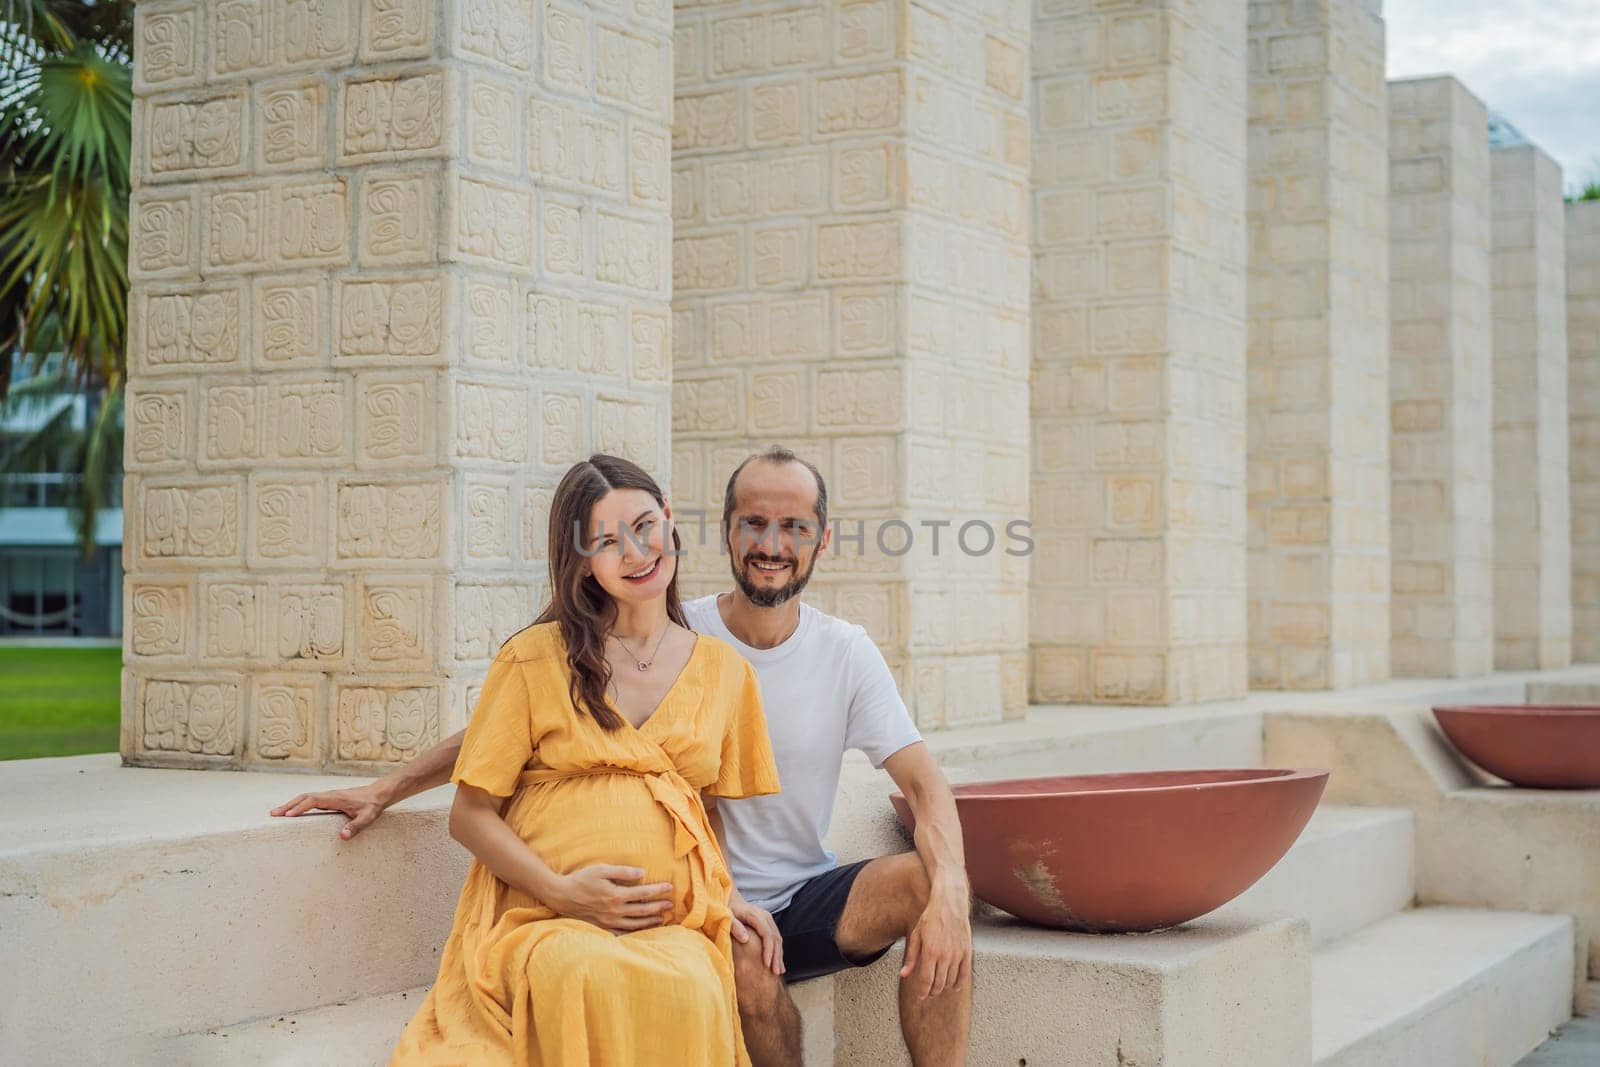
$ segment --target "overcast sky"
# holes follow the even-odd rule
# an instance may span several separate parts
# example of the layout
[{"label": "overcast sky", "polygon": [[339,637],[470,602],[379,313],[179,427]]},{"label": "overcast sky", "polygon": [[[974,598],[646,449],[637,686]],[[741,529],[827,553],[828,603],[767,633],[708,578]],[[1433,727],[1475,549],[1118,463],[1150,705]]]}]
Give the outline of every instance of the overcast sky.
[{"label": "overcast sky", "polygon": [[1452,73],[1489,106],[1561,163],[1569,187],[1583,179],[1600,180],[1600,0],[1384,0],[1388,48],[1388,71],[1390,78],[1439,73]]}]

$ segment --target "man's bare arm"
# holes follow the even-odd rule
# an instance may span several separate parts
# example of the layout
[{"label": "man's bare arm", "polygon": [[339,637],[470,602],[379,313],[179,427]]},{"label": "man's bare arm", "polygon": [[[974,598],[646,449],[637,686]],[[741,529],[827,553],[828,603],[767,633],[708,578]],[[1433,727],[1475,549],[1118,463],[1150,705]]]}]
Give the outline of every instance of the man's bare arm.
[{"label": "man's bare arm", "polygon": [[883,766],[904,794],[915,818],[914,843],[929,877],[930,895],[923,915],[909,936],[900,978],[918,975],[916,984],[924,996],[937,995],[947,988],[958,988],[971,970],[970,889],[964,863],[964,848],[960,820],[953,793],[924,741],[901,748],[887,759]]},{"label": "man's bare arm", "polygon": [[913,836],[916,848],[926,867],[934,895],[946,893],[961,899],[965,907],[969,887],[964,861],[964,847],[960,820],[952,791],[924,741],[904,747],[885,760],[884,768],[906,797],[915,818],[916,828]]},{"label": "man's bare arm", "polygon": [[382,788],[386,806],[425,791],[448,783],[457,760],[465,733],[463,729],[427,750],[408,763],[391,772],[373,784]]},{"label": "man's bare arm", "polygon": [[300,794],[269,812],[274,816],[296,816],[319,810],[343,812],[350,819],[340,830],[341,838],[351,839],[376,820],[387,807],[399,801],[449,782],[464,736],[462,730],[425,751],[408,763],[369,784],[344,789]]}]

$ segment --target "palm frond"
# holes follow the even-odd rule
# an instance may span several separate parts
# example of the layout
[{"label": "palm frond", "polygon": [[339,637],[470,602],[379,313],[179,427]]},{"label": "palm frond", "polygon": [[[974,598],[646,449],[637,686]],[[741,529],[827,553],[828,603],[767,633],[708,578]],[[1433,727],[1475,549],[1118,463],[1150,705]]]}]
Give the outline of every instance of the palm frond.
[{"label": "palm frond", "polygon": [[89,43],[79,43],[67,53],[41,62],[34,105],[41,127],[39,148],[50,160],[57,177],[72,180],[103,178],[125,185],[130,157],[131,76],[127,67],[105,60]]},{"label": "palm frond", "polygon": [[100,182],[80,180],[59,181],[52,175],[14,181],[0,200],[0,290],[14,295],[6,303],[17,308],[15,321],[4,323],[0,341],[25,352],[50,351],[39,343],[47,340],[80,368],[80,380],[121,381],[126,320],[127,213],[125,196]]},{"label": "palm frond", "polygon": [[[32,412],[41,422],[0,454],[0,470],[79,474],[72,506],[74,524],[85,554],[93,554],[96,522],[108,482],[120,470],[127,289],[128,214],[132,92],[130,71],[133,5],[130,0],[0,0],[0,354],[0,403],[7,412]],[[93,414],[86,428],[77,425],[78,404],[48,405],[87,392]],[[14,365],[51,368],[12,386]]]},{"label": "palm frond", "polygon": [[10,25],[10,35],[34,41],[51,50],[65,50],[78,40],[93,42],[102,48],[111,58],[126,61],[131,57],[133,6],[132,0],[94,0],[93,4],[78,0],[0,0],[0,20]]}]

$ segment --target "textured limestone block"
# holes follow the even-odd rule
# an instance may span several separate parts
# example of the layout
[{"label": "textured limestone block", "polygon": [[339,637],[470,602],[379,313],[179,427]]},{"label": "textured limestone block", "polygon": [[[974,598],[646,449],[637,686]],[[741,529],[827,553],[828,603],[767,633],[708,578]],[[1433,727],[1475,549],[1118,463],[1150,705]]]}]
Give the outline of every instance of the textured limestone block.
[{"label": "textured limestone block", "polygon": [[1033,56],[1033,353],[1031,502],[1035,550],[1029,600],[1031,694],[1036,701],[1183,702],[1240,695],[1246,687],[1246,26],[1244,5],[1209,0],[1198,4],[1142,3],[1080,11],[1049,8],[1035,24]]},{"label": "textured limestone block", "polygon": [[1565,205],[1569,406],[1570,488],[1572,559],[1573,660],[1585,663],[1600,662],[1600,201],[1582,201]]},{"label": "textured limestone block", "polygon": [[1268,689],[1340,688],[1385,680],[1389,674],[1388,319],[1387,111],[1383,22],[1364,0],[1307,6],[1282,0],[1253,0],[1250,6],[1249,255],[1249,459],[1248,472],[1250,685]]},{"label": "textured limestone block", "polygon": [[1389,83],[1391,323],[1390,414],[1391,442],[1391,666],[1401,676],[1469,676],[1488,672],[1493,666],[1493,538],[1489,190],[1487,119],[1483,104],[1455,79],[1446,76]]},{"label": "textured limestone block", "polygon": [[463,723],[491,657],[544,603],[546,525],[553,486],[572,462],[597,449],[623,454],[669,477],[670,8],[662,2],[590,8],[518,0],[163,0],[137,9],[128,404],[124,760],[149,765],[374,772],[409,758]]},{"label": "textured limestone block", "polygon": [[[690,538],[686,589],[726,589],[729,563],[717,534],[726,479],[743,456],[770,443],[782,443],[814,462],[828,480],[834,541],[805,594],[821,607],[863,624],[880,645],[920,726],[930,729],[1020,715],[1026,706],[1027,555],[1006,528],[1028,518],[1028,109],[1023,80],[1031,23],[1027,5],[832,1],[816,4],[679,5],[675,31],[676,98],[671,141],[674,504],[704,515],[705,536]],[[666,180],[644,193],[665,198]]]},{"label": "textured limestone block", "polygon": [[1554,160],[1534,145],[1496,147],[1491,152],[1494,471],[1494,563],[1495,667],[1502,669],[1546,669],[1566,666],[1571,660],[1572,619],[1567,397],[1568,393],[1565,240],[1561,172]]}]

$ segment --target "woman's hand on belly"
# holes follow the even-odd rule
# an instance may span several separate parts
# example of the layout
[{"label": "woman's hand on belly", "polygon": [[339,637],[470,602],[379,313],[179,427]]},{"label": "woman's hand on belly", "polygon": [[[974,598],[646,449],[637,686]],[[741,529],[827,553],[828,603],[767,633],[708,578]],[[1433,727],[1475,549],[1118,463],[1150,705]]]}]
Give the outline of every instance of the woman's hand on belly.
[{"label": "woman's hand on belly", "polygon": [[646,872],[641,868],[595,863],[556,877],[546,893],[541,895],[542,902],[560,916],[581,919],[618,934],[655,927],[663,924],[672,908],[672,882],[638,884]]}]

